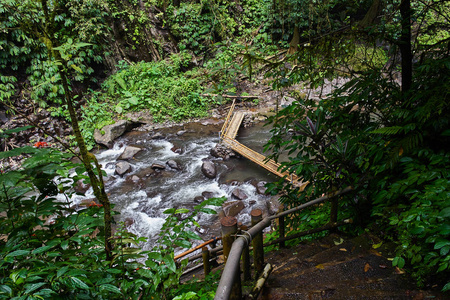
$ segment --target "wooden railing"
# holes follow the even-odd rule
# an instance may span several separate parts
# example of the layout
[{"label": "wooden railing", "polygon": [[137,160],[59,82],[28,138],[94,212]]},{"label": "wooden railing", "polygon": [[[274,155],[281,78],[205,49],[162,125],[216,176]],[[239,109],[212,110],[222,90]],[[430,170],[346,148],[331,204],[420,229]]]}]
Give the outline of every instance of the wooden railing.
[{"label": "wooden railing", "polygon": [[[249,272],[249,261],[248,256],[250,241],[253,245],[254,264],[257,274],[263,273],[267,277],[271,267],[264,268],[264,255],[262,239],[262,233],[263,229],[270,225],[272,221],[276,219],[283,220],[286,216],[299,211],[307,207],[321,203],[345,193],[351,191],[352,187],[348,187],[340,191],[335,192],[308,202],[299,206],[266,218],[262,219],[262,212],[259,210],[252,211],[252,222],[253,226],[247,231],[243,231],[241,235],[236,239],[237,231],[237,220],[233,217],[226,217],[221,220],[222,230],[223,250],[224,258],[226,263],[215,296],[214,300],[226,300],[230,299],[235,300],[242,298],[240,265],[242,255],[244,279]],[[352,222],[350,220],[344,220],[339,222],[331,222],[315,231],[326,230]],[[280,238],[272,243],[284,243],[287,239],[296,238],[300,235],[285,237],[280,233]],[[258,288],[256,289],[250,298],[257,297]],[[307,233],[313,233],[312,230]]]}]

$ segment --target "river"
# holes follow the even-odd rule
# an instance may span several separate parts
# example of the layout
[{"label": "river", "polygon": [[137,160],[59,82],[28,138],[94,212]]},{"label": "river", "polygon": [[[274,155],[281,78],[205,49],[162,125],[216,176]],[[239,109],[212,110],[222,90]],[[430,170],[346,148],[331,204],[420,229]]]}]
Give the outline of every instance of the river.
[{"label": "river", "polygon": [[[121,213],[115,220],[125,222],[129,231],[139,236],[149,237],[149,246],[154,242],[164,221],[163,211],[169,208],[185,208],[192,209],[198,202],[199,196],[206,192],[213,197],[226,197],[229,201],[233,201],[232,192],[237,186],[248,196],[244,201],[245,208],[238,216],[238,221],[248,225],[250,221],[249,212],[256,207],[265,209],[269,196],[258,194],[255,187],[252,183],[263,181],[269,182],[278,179],[275,175],[269,173],[263,168],[244,158],[232,158],[226,161],[211,156],[210,151],[219,141],[220,124],[206,126],[199,123],[190,123],[183,126],[176,126],[157,130],[162,139],[151,139],[155,132],[145,132],[133,131],[116,140],[112,149],[100,151],[96,155],[108,175],[107,192],[110,196],[110,200],[115,206],[115,210]],[[269,128],[259,124],[248,128],[241,128],[238,135],[238,141],[261,153],[269,135]],[[131,160],[132,171],[122,177],[115,175],[115,162],[127,145],[136,145],[145,149]],[[198,231],[204,239],[219,235],[218,220],[221,208],[211,207],[217,210],[219,214],[211,215],[200,213],[197,220],[201,227]],[[218,168],[218,176],[214,179],[208,179],[201,171],[201,166],[205,158],[214,161]],[[180,171],[168,167],[164,170],[156,171],[151,168],[152,164],[157,163],[165,164],[170,160],[174,160],[180,167]],[[79,202],[84,198],[94,198],[90,189],[85,197],[74,199]]]}]

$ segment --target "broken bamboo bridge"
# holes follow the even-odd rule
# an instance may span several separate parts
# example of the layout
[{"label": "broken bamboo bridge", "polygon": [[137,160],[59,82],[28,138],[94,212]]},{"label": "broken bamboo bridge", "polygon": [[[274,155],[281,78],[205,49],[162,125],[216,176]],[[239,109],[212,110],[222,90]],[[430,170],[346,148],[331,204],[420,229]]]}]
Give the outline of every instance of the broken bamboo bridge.
[{"label": "broken bamboo bridge", "polygon": [[247,147],[236,140],[236,137],[241,124],[246,114],[244,111],[234,111],[235,107],[235,101],[233,101],[230,110],[220,133],[220,138],[223,143],[229,146],[233,150],[248,159],[259,165],[274,174],[287,180],[303,189],[306,184],[301,181],[297,176],[286,171],[282,172],[280,169],[281,165],[273,160]]}]

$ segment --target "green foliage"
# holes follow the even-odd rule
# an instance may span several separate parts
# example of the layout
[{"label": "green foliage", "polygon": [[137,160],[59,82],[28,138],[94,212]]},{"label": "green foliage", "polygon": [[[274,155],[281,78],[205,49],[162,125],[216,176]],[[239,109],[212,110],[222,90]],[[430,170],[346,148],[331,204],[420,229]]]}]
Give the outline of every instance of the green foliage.
[{"label": "green foliage", "polygon": [[[193,212],[183,209],[171,209],[166,211],[168,216],[161,232],[161,243],[148,251],[140,250],[139,245],[146,239],[137,237],[127,232],[122,225],[114,237],[113,261],[106,260],[104,241],[103,206],[94,202],[76,209],[69,200],[76,182],[87,178],[81,165],[72,163],[69,155],[50,148],[38,148],[26,147],[7,152],[2,152],[0,158],[24,154],[30,155],[24,162],[20,171],[3,171],[0,175],[0,227],[2,234],[0,238],[0,299],[123,299],[126,295],[127,299],[171,298],[178,294],[176,290],[185,288],[178,284],[182,269],[177,267],[173,259],[174,246],[191,247],[190,240],[200,238],[186,228],[198,225],[193,218],[199,213],[210,213],[215,212],[205,206],[221,204],[225,199],[210,199],[197,206]],[[199,282],[200,299],[211,299],[211,284],[208,280],[204,286]],[[177,214],[188,215],[182,221],[178,221]]]},{"label": "green foliage", "polygon": [[422,285],[426,282],[427,276],[434,272],[448,274],[450,267],[450,191],[450,174],[447,167],[450,161],[449,153],[434,153],[428,149],[423,149],[416,154],[418,158],[404,157],[400,159],[399,166],[401,173],[395,179],[389,178],[390,182],[380,181],[380,185],[387,186],[374,197],[374,206],[373,215],[380,217],[385,222],[389,222],[389,226],[385,224],[392,238],[399,241],[399,245],[397,249],[397,256],[393,263],[401,268],[407,263],[413,270],[414,275]]},{"label": "green foliage", "polygon": [[[394,77],[399,68],[394,53],[399,45],[400,29],[394,20],[399,20],[399,12],[392,6],[382,7],[382,22],[364,27],[341,28],[343,34],[321,37],[312,43],[301,45],[299,53],[278,62],[269,63],[270,71],[266,76],[274,78],[274,88],[285,88],[306,81],[312,89],[319,86],[327,79],[348,75],[348,79],[330,95],[321,95],[321,100],[299,97],[294,104],[283,109],[271,120],[274,124],[273,136],[266,148],[273,151],[273,158],[278,160],[280,153],[289,153],[288,161],[282,163],[282,169],[296,174],[310,182],[303,193],[299,193],[297,187],[280,182],[269,187],[271,193],[283,192],[282,201],[289,205],[297,205],[327,192],[353,185],[355,192],[342,196],[340,210],[342,215],[353,215],[357,225],[365,227],[370,224],[398,244],[397,252],[393,265],[408,268],[422,286],[431,277],[448,289],[449,234],[447,224],[449,174],[444,168],[448,164],[450,112],[449,99],[450,91],[448,86],[450,66],[447,43],[439,38],[426,47],[421,47],[414,65],[413,81],[410,90],[401,89]],[[431,33],[430,27],[424,26],[418,32],[417,39]],[[436,5],[440,10],[444,2],[437,1],[426,7],[428,15]],[[378,39],[378,43],[386,45],[387,52],[376,50],[374,37]],[[423,18],[422,10],[414,10],[414,17]],[[335,23],[331,22],[327,33],[332,33]],[[286,67],[287,61],[295,66],[291,68]],[[436,21],[448,31],[448,26]],[[440,15],[435,7],[434,14]],[[389,63],[385,55],[390,55]]]},{"label": "green foliage", "polygon": [[179,55],[173,54],[170,61],[153,62],[149,63],[141,62],[141,63],[125,66],[115,74],[110,77],[103,85],[104,94],[102,96],[113,104],[116,113],[121,114],[131,111],[146,109],[150,112],[155,121],[162,121],[168,118],[178,121],[184,119],[205,116],[208,105],[207,101],[200,96],[202,89],[199,79],[195,78],[195,71],[182,73],[181,68],[186,66],[190,60],[190,56],[184,53]]},{"label": "green foliage", "polygon": [[247,43],[254,42],[259,45],[272,44],[265,30],[269,12],[270,1],[262,1],[248,0],[237,2],[214,0],[215,1],[182,2],[179,7],[169,6],[166,11],[167,23],[175,37],[179,40],[178,44],[181,50],[188,49],[193,50],[195,54],[201,54],[210,49],[212,45],[218,42],[226,43],[237,38]]},{"label": "green foliage", "polygon": [[86,103],[81,108],[81,116],[80,120],[79,125],[87,146],[89,150],[95,147],[94,133],[95,129],[101,129],[105,126],[114,123],[113,114],[109,103],[100,101],[102,98],[100,92],[91,92],[90,97],[86,98]]},{"label": "green foliage", "polygon": [[[51,4],[50,8],[54,10],[54,26],[59,28],[59,48],[42,38],[39,41],[28,34],[37,28],[45,28],[45,18],[40,5],[32,1],[9,1],[0,3],[1,24],[2,50],[0,60],[0,70],[3,74],[27,76],[28,84],[23,87],[28,92],[26,95],[43,107],[56,104],[61,104],[63,91],[56,62],[47,55],[48,51],[59,51],[64,52],[64,58],[72,69],[73,73],[70,77],[72,83],[77,82],[87,84],[91,82],[95,82],[95,78],[91,76],[94,71],[91,64],[102,62],[101,47],[95,44],[103,35],[99,32],[93,33],[91,29],[95,20],[99,21],[104,13],[98,15],[96,19],[89,19],[90,24],[86,24],[85,17],[89,12],[87,7],[81,5],[75,13],[73,1],[68,1],[67,5],[55,6]],[[8,90],[2,97],[2,101],[11,96],[15,88],[9,85]],[[3,95],[5,81],[2,76],[1,90]],[[93,11],[99,7],[95,5],[89,8]],[[93,44],[82,44],[81,41],[88,42],[93,42]],[[13,76],[9,82],[18,80]],[[85,33],[90,31],[91,35]]]}]

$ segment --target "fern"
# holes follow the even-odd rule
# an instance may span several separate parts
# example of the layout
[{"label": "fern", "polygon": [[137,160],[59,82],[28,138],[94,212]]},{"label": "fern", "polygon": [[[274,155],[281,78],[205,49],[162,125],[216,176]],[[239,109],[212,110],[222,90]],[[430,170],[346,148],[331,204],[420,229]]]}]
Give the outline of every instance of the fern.
[{"label": "fern", "polygon": [[370,132],[370,133],[374,134],[389,135],[395,135],[400,133],[404,130],[402,126],[392,126],[390,127],[384,127],[376,129]]}]

